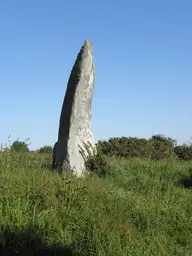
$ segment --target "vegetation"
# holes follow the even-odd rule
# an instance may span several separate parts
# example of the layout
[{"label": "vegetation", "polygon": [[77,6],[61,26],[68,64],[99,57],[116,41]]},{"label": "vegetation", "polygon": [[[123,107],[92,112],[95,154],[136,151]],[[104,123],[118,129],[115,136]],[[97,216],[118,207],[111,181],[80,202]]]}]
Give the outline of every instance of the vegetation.
[{"label": "vegetation", "polygon": [[188,145],[182,145],[184,146],[179,146],[175,147],[174,151],[179,158],[185,160],[191,160],[192,158],[192,145],[186,146]]},{"label": "vegetation", "polygon": [[45,145],[45,146],[40,148],[38,151],[39,153],[44,154],[51,154],[53,151],[53,147],[51,146]]},{"label": "vegetation", "polygon": [[[158,161],[146,158],[130,157],[126,158],[114,156],[105,156],[110,171],[101,176],[93,174],[83,178],[76,178],[71,176],[59,175],[50,171],[52,155],[48,154],[13,152],[0,152],[0,255],[39,255],[40,251],[42,255],[77,255],[86,256],[91,255],[106,256],[116,255],[123,256],[132,255],[136,256],[145,255],[165,255],[169,256],[173,255],[190,256],[192,249],[192,206],[191,202],[192,192],[190,188],[192,184],[190,169],[192,161],[181,161],[173,157]],[[143,143],[136,140],[135,143]]]},{"label": "vegetation", "polygon": [[28,144],[24,141],[19,141],[17,140],[13,142],[11,148],[12,151],[19,152],[29,152]]},{"label": "vegetation", "polygon": [[186,160],[192,160],[192,146],[190,145],[177,146],[176,140],[169,138],[171,137],[166,137],[162,135],[155,135],[148,139],[127,137],[115,138],[110,138],[107,142],[106,140],[98,142],[98,146],[103,154],[109,156],[113,156],[130,158],[133,157],[148,158],[154,160],[168,159],[168,158],[176,156],[181,159]]},{"label": "vegetation", "polygon": [[108,162],[106,157],[102,152],[99,146],[93,147],[92,145],[88,144],[85,143],[84,146],[86,152],[88,156],[89,157],[85,157],[85,165],[88,172],[96,174],[100,176],[102,176],[106,175],[109,171],[109,167]]}]

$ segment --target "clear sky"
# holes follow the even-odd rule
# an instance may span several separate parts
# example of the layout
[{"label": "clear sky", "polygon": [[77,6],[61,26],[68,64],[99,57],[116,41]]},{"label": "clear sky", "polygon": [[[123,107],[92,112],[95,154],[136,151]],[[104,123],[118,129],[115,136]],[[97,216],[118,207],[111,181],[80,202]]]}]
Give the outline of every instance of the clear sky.
[{"label": "clear sky", "polygon": [[192,0],[99,0],[95,1],[87,0],[35,0],[31,1],[21,0],[0,0],[0,142],[5,143],[10,134],[14,141],[19,136],[21,141],[29,136],[31,143],[31,148],[36,149],[46,144],[53,145],[57,139],[59,118],[68,79],[72,67],[80,48],[86,39],[92,40],[96,71],[95,88],[93,102],[93,129],[96,140],[119,136],[127,136],[148,137],[158,133],[175,138],[180,143],[184,142],[192,136],[192,7]]}]

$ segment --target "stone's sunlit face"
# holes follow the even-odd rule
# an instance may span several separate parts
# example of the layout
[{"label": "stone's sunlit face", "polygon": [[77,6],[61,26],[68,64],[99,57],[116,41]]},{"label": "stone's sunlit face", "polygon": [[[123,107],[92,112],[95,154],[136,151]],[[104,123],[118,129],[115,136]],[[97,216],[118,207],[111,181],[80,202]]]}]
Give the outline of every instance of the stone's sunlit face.
[{"label": "stone's sunlit face", "polygon": [[92,51],[92,43],[90,40],[86,40],[79,53],[77,57],[76,61],[74,65],[69,79],[66,93],[63,104],[61,113],[59,131],[58,142],[54,148],[53,159],[53,168],[58,168],[60,173],[62,168],[68,172],[72,170],[77,176],[81,176],[86,170],[85,165],[85,160],[79,149],[84,147],[84,143],[87,143],[94,147],[94,141],[92,129],[92,115],[91,111],[92,107],[92,100],[94,85],[95,78],[93,58]]}]

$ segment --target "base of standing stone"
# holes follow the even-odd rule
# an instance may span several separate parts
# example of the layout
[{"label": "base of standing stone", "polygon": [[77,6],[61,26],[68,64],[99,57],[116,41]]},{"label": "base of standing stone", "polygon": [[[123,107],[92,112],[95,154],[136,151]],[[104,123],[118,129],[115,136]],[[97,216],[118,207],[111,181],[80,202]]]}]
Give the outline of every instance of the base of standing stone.
[{"label": "base of standing stone", "polygon": [[[53,155],[52,170],[57,170],[58,173],[61,174],[64,172],[68,174],[76,174],[77,176],[81,176],[85,174],[89,174],[88,170],[86,169],[86,165],[84,171],[81,171],[83,172],[79,174],[79,172],[75,172],[75,170],[71,169],[69,172],[69,167],[70,169],[68,162],[64,160],[64,162],[62,163],[56,161],[56,153],[58,142],[56,142],[53,149]],[[90,156],[97,153],[95,145],[94,146],[88,143],[84,143],[83,147],[81,146],[79,146],[79,152],[81,155],[85,163],[89,156]]]}]

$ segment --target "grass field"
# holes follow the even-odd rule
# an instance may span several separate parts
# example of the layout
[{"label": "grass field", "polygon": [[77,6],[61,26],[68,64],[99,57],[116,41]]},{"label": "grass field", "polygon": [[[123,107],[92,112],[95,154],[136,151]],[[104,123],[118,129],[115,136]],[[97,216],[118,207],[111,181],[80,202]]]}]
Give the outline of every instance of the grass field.
[{"label": "grass field", "polygon": [[[127,160],[114,158],[109,159],[109,174],[104,177],[91,176],[80,178],[61,176],[50,171],[51,161],[51,156],[34,153],[25,153],[21,154],[5,152],[0,154],[0,255],[74,255],[89,256],[94,255],[103,256],[148,255],[187,256],[192,255],[192,190],[179,185],[179,181],[185,176],[189,178],[192,162],[180,162],[174,159],[163,161],[155,161],[136,159]],[[189,185],[192,181],[188,181]]]}]

